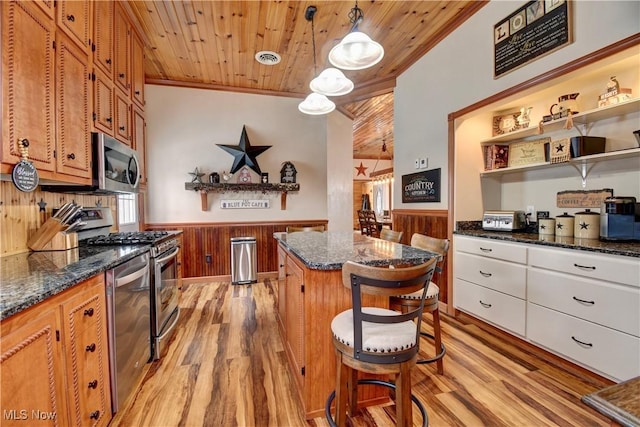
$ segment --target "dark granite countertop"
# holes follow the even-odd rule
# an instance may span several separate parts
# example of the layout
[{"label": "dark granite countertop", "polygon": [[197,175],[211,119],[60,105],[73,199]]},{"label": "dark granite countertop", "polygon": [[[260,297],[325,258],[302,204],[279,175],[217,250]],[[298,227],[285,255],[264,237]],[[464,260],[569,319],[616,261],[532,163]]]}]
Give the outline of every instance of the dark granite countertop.
[{"label": "dark granite countertop", "polygon": [[515,242],[570,249],[631,257],[640,257],[640,242],[623,242],[603,241],[596,239],[581,239],[570,237],[540,235],[535,233],[519,232],[497,231],[487,231],[480,229],[466,229],[453,232],[457,235],[478,237],[509,242]]},{"label": "dark granite countertop", "polygon": [[351,231],[328,231],[321,232],[274,233],[274,237],[286,247],[289,251],[297,256],[308,268],[316,270],[339,270],[346,261],[351,261],[374,266],[383,266],[405,264],[417,264],[424,263],[437,254],[404,245],[357,234]]},{"label": "dark granite countertop", "polygon": [[640,426],[640,377],[636,377],[631,379],[605,388],[596,392],[583,396],[581,400],[586,404],[590,406],[620,425],[626,427],[635,427]]},{"label": "dark granite countertop", "polygon": [[148,251],[150,245],[131,245],[129,246],[86,246],[64,251],[30,252],[0,258],[0,320],[4,319],[34,305],[79,283]]}]

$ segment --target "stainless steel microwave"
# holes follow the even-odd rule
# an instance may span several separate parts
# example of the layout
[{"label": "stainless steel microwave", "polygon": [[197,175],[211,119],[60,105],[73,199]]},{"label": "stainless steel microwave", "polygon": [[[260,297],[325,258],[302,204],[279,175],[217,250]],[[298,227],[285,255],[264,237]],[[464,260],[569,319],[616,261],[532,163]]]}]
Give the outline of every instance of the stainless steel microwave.
[{"label": "stainless steel microwave", "polygon": [[68,185],[43,185],[42,190],[47,191],[81,193],[135,193],[139,192],[140,172],[140,166],[137,156],[137,152],[109,135],[102,133],[92,133],[92,184],[88,186]]}]

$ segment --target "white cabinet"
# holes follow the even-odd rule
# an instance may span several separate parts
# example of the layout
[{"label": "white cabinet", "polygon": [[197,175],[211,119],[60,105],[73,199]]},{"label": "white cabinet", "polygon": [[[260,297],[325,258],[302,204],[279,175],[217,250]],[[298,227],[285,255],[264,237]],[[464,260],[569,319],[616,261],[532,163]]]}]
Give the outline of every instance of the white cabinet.
[{"label": "white cabinet", "polygon": [[501,328],[521,336],[525,335],[526,262],[526,248],[521,245],[497,242],[493,240],[454,236],[454,306],[458,309],[481,318]]},{"label": "white cabinet", "polygon": [[640,375],[640,259],[592,252],[517,243],[507,243],[485,238],[454,235],[454,308],[474,316],[600,374],[619,381]]}]

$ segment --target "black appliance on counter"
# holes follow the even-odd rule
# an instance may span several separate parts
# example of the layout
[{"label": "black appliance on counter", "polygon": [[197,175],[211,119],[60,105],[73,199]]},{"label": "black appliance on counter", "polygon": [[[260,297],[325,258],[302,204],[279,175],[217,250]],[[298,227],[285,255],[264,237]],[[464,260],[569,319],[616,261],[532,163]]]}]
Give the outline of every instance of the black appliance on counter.
[{"label": "black appliance on counter", "polygon": [[621,197],[609,197],[604,200],[601,211],[600,226],[600,238],[603,240],[640,240],[640,203],[637,203],[635,197]]}]

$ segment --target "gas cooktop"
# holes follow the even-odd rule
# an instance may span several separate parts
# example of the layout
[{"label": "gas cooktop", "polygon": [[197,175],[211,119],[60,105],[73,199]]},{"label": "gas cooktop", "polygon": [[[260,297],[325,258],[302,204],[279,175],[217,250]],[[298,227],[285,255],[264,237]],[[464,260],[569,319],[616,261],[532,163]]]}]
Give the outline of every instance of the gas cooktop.
[{"label": "gas cooktop", "polygon": [[87,245],[122,245],[145,244],[154,244],[163,240],[169,236],[169,231],[143,231],[141,232],[120,232],[89,238],[84,241]]}]

